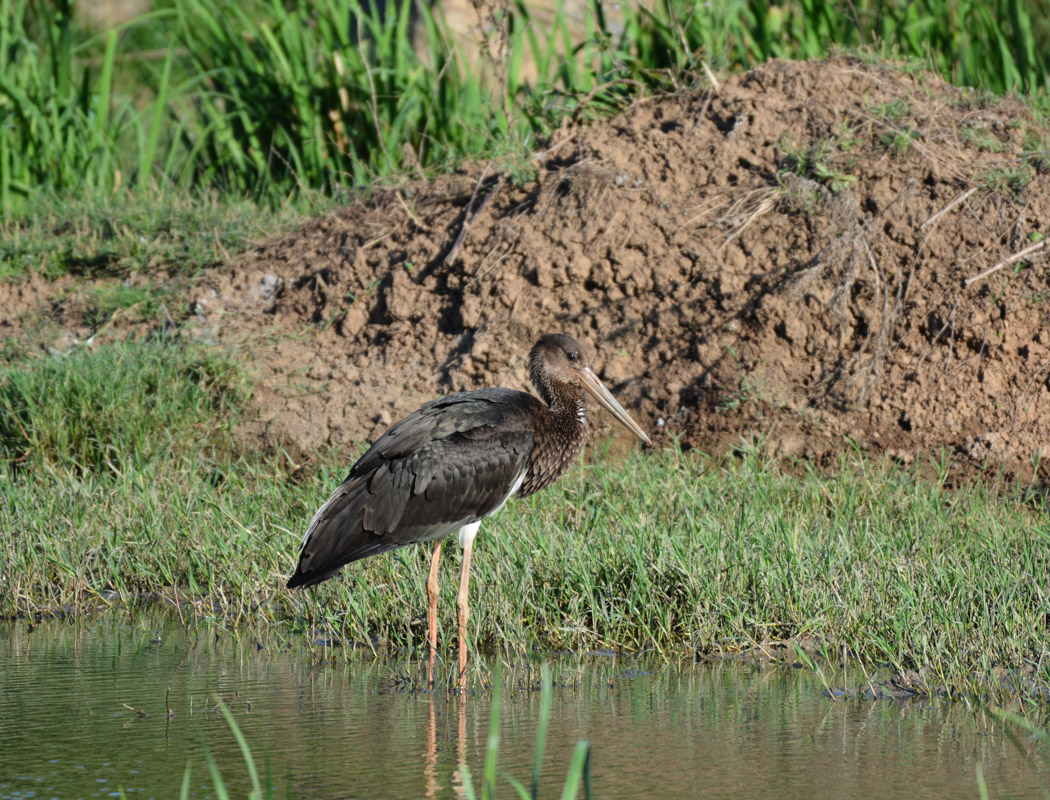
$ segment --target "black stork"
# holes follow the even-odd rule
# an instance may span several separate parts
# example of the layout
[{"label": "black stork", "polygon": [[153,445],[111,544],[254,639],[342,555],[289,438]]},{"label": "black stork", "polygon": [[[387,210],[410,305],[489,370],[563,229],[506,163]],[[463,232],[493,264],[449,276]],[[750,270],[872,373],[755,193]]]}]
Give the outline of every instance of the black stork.
[{"label": "black stork", "polygon": [[473,541],[482,520],[500,510],[511,496],[526,497],[552,484],[582,452],[588,424],[581,387],[642,441],[650,443],[648,436],[606,389],[590,366],[581,345],[569,335],[547,334],[537,341],[529,355],[529,377],[542,401],[525,392],[503,388],[488,388],[451,395],[428,403],[387,430],[352,467],[348,476],[316,513],[303,537],[297,569],[287,584],[289,588],[310,586],[326,580],[349,562],[413,544],[435,541],[427,584],[428,606],[429,684],[432,688],[437,638],[438,566],[444,537],[456,531],[463,550],[458,605],[460,686],[466,688],[468,585]]}]

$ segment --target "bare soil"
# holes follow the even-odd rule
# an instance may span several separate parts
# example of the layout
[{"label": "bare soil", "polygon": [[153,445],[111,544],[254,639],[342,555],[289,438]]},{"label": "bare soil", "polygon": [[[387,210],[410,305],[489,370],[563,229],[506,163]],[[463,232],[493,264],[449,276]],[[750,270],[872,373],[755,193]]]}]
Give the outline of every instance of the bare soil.
[{"label": "bare soil", "polygon": [[[947,453],[957,472],[990,468],[1023,480],[1046,480],[1047,468],[1034,466],[1050,452],[1050,247],[1040,244],[1050,231],[1050,138],[1016,98],[988,98],[947,85],[933,76],[838,56],[808,63],[774,61],[701,91],[641,101],[615,118],[555,133],[534,179],[521,184],[483,164],[433,182],[388,189],[235,258],[192,289],[186,331],[242,345],[259,370],[258,421],[249,432],[301,452],[373,439],[395,420],[436,395],[489,385],[526,388],[525,359],[534,338],[547,331],[566,331],[585,344],[600,375],[661,446],[671,437],[714,454],[755,439],[776,455],[826,464],[852,445],[908,463],[919,453]],[[969,280],[1028,248],[1030,253],[968,284]],[[600,432],[611,425],[594,414]]]}]

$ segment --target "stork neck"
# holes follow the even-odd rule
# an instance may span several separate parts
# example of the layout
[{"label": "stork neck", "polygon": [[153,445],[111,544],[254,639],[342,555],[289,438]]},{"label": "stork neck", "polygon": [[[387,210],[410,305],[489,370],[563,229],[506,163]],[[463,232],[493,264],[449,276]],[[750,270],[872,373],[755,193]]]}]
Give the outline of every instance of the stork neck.
[{"label": "stork neck", "polygon": [[569,391],[554,394],[548,404],[552,412],[558,417],[572,417],[581,427],[586,428],[588,423],[584,398],[579,391]]},{"label": "stork neck", "polygon": [[546,406],[546,412],[539,411],[533,418],[534,445],[531,451],[528,470],[518,495],[525,497],[544,488],[558,478],[581,453],[588,428],[583,394],[570,385],[556,383],[553,387],[537,382],[536,387]]},{"label": "stork neck", "polygon": [[584,399],[582,394],[576,387],[558,382],[552,384],[541,378],[533,381],[536,389],[543,401],[554,415],[559,418],[571,418],[579,422],[582,426],[587,427],[587,422]]}]

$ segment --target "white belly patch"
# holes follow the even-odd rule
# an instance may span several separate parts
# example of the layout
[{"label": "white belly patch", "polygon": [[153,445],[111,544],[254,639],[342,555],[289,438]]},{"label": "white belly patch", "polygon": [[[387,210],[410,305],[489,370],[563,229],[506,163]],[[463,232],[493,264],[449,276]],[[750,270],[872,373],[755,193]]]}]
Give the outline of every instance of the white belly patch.
[{"label": "white belly patch", "polygon": [[467,543],[472,543],[481,525],[481,520],[464,525],[458,529],[458,537],[461,548],[466,547]]}]

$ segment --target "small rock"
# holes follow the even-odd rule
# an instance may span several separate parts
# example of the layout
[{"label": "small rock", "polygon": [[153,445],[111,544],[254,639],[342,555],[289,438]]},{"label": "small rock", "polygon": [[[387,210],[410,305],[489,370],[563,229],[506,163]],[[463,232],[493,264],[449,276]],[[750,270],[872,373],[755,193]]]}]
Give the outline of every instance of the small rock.
[{"label": "small rock", "polygon": [[282,279],[274,273],[268,273],[263,275],[259,283],[251,288],[248,293],[249,298],[264,302],[269,302],[276,298],[280,291],[283,285]]}]

